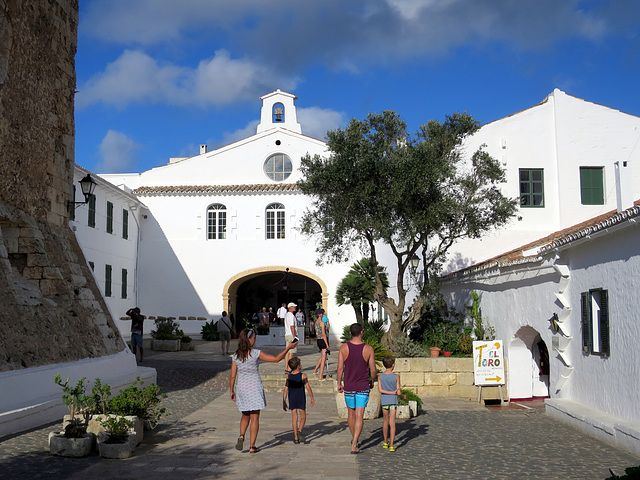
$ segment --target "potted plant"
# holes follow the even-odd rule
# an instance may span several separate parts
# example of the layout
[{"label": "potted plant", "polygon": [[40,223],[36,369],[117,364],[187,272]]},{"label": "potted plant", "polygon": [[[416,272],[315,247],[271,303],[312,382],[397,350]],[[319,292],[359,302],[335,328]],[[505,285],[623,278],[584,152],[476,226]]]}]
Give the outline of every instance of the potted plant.
[{"label": "potted plant", "polygon": [[85,379],[84,377],[78,381],[75,387],[69,386],[69,378],[63,383],[59,374],[54,377],[54,382],[62,388],[63,392],[62,398],[64,403],[69,410],[69,414],[68,418],[65,422],[63,431],[49,433],[49,445],[50,453],[60,456],[75,457],[80,457],[88,455],[91,451],[93,444],[94,436],[87,432],[89,415],[86,409],[87,401]]},{"label": "potted plant", "polygon": [[118,395],[112,398],[110,404],[110,409],[112,413],[124,416],[135,416],[141,419],[144,424],[144,428],[149,429],[155,428],[161,417],[166,414],[166,409],[158,406],[164,397],[166,399],[166,394],[161,394],[161,389],[157,384],[153,384],[143,387],[144,382],[138,376],[135,382],[130,386],[120,391]]},{"label": "potted plant", "polygon": [[203,326],[202,324],[201,333],[202,339],[206,341],[219,341],[219,334],[217,329],[217,325],[212,319],[210,322],[206,322]]},{"label": "potted plant", "polygon": [[180,351],[180,345],[179,324],[175,322],[173,317],[159,317],[154,320],[156,329],[151,331],[152,341],[152,350],[169,351]]},{"label": "potted plant", "polygon": [[130,457],[136,445],[136,435],[132,429],[133,423],[128,419],[122,416],[115,416],[111,415],[97,418],[104,430],[98,434],[97,439],[98,450],[100,455],[105,458],[111,458],[120,459]]}]

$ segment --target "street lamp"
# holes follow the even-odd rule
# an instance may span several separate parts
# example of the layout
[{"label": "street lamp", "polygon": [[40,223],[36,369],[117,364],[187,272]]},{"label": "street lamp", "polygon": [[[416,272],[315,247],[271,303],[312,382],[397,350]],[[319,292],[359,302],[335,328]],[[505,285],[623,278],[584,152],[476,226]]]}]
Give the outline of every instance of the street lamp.
[{"label": "street lamp", "polygon": [[420,258],[416,255],[418,254],[413,254],[413,255],[410,261],[412,269],[415,271],[418,267],[420,262]]},{"label": "street lamp", "polygon": [[84,178],[79,181],[81,188],[81,190],[85,198],[85,202],[68,201],[68,208],[70,211],[73,205],[78,205],[87,204],[90,198],[94,191],[97,184],[89,173]]}]

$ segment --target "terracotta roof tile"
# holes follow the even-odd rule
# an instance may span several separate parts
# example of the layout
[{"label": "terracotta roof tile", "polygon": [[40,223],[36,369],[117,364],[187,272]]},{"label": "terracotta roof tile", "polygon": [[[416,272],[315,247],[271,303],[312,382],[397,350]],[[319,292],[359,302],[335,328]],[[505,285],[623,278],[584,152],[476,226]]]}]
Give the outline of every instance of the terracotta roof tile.
[{"label": "terracotta roof tile", "polygon": [[280,183],[278,184],[261,184],[239,185],[202,185],[162,186],[143,186],[135,189],[133,193],[140,196],[182,195],[232,194],[250,194],[273,193],[301,193],[296,183]]}]

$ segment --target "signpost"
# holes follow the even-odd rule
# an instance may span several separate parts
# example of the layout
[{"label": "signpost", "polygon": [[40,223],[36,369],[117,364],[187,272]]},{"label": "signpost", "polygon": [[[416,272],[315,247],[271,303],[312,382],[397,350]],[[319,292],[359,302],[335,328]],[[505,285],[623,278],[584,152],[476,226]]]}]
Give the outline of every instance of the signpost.
[{"label": "signpost", "polygon": [[481,400],[482,386],[498,386],[499,388],[501,403],[504,403],[503,394],[501,386],[505,384],[504,362],[503,349],[503,342],[500,340],[489,340],[485,341],[473,341],[473,348],[474,370],[474,384],[479,387],[478,398],[479,404]]}]

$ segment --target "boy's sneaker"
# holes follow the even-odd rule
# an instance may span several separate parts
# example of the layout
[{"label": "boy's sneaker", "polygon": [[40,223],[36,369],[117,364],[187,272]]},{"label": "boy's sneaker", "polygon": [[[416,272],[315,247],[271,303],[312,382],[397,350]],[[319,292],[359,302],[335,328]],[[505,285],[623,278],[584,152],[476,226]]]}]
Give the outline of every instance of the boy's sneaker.
[{"label": "boy's sneaker", "polygon": [[388,450],[390,451],[388,452],[394,452],[396,451],[395,447],[391,446],[390,446]]},{"label": "boy's sneaker", "polygon": [[389,443],[383,443],[382,446],[384,449],[388,449],[389,447]]}]

